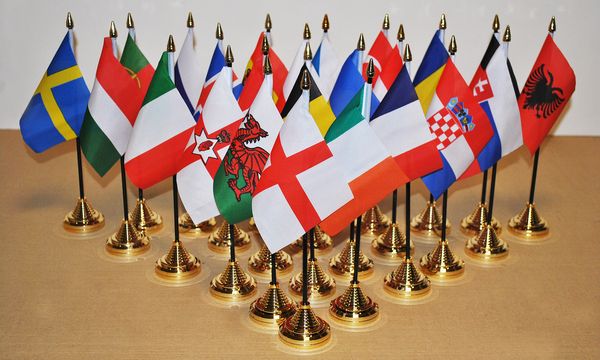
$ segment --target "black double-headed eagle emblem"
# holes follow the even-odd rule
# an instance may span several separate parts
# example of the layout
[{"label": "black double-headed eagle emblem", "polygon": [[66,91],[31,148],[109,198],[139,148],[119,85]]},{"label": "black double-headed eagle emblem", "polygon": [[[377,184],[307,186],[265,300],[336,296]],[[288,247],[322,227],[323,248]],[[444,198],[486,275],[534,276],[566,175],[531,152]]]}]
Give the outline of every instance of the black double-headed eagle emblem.
[{"label": "black double-headed eagle emblem", "polygon": [[523,105],[523,109],[531,109],[536,111],[536,117],[539,118],[543,117],[545,119],[549,117],[553,112],[557,110],[564,101],[563,90],[558,87],[553,87],[554,77],[551,72],[545,69],[545,64],[542,64],[532,72],[526,82],[524,89],[525,100]]}]

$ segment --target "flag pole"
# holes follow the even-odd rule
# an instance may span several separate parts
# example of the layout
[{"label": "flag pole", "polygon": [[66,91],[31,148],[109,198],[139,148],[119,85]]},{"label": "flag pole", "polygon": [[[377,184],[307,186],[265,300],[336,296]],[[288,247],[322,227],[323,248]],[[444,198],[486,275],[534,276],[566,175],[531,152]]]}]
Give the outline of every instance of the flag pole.
[{"label": "flag pole", "polygon": [[[410,229],[411,211],[411,183],[409,180],[405,185],[405,256],[407,260],[411,260],[411,233]],[[411,77],[411,69],[412,55],[409,44],[406,44],[404,51],[404,66],[406,67],[409,78]],[[402,24],[401,29],[403,30]]]},{"label": "flag pole", "polygon": [[[80,139],[78,136],[76,139],[77,167],[78,171],[78,177],[79,195],[80,199],[84,199],[85,197],[84,185],[82,164],[82,160]],[[73,50],[74,55],[75,53],[75,47],[74,32],[73,27],[74,29],[74,23],[70,12],[67,12],[66,25],[69,35],[69,39],[70,45]]]},{"label": "flag pole", "polygon": [[[126,26],[128,29],[128,34],[135,42],[136,40],[136,35],[134,22],[132,16],[130,12],[128,12],[126,22]],[[144,197],[143,193],[143,189],[139,188],[138,189],[138,201],[142,201]]]}]

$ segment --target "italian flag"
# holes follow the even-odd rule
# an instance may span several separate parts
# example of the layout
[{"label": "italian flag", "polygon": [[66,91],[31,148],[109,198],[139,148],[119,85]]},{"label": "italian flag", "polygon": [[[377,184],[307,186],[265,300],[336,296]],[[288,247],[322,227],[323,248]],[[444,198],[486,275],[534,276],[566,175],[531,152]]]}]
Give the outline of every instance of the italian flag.
[{"label": "italian flag", "polygon": [[112,39],[108,37],[104,38],[103,47],[97,69],[95,82],[91,93],[82,127],[79,135],[83,152],[88,161],[99,175],[104,176],[126,151],[132,130],[154,72],[154,70],[137,46],[132,38],[128,36],[120,63],[114,55]]}]

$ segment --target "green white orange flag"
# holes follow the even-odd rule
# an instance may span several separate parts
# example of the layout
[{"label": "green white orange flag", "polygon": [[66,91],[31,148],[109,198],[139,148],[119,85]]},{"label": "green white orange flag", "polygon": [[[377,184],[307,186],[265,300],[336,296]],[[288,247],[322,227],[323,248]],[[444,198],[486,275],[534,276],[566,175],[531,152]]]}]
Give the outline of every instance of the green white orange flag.
[{"label": "green white orange flag", "polygon": [[98,174],[102,176],[113,166],[126,151],[132,130],[154,72],[153,68],[141,52],[132,38],[128,36],[120,63],[118,59],[114,56],[112,39],[108,37],[104,38],[104,43],[97,69],[95,82],[90,97],[80,135],[82,150],[86,158]]}]

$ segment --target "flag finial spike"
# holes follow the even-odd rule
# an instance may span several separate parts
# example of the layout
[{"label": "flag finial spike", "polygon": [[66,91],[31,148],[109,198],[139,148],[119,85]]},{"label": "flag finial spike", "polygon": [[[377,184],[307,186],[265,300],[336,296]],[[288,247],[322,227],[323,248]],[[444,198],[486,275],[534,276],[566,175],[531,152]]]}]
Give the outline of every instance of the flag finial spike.
[{"label": "flag finial spike", "polygon": [[504,32],[503,39],[504,42],[510,42],[512,37],[511,32],[510,26],[508,25],[507,25]]},{"label": "flag finial spike", "polygon": [[114,21],[111,21],[109,31],[109,36],[112,38],[116,38],[117,36],[117,30]]},{"label": "flag finial spike", "polygon": [[267,36],[263,36],[261,48],[263,56],[268,54],[270,49],[270,45],[269,45]]},{"label": "flag finial spike", "polygon": [[367,68],[366,75],[367,73],[367,79],[368,83],[372,83],[373,78],[375,74],[375,70],[374,65],[373,58],[370,58],[369,61]]},{"label": "flag finial spike", "polygon": [[304,55],[304,59],[305,61],[312,60],[313,57],[311,47],[309,42],[307,42],[305,48]]},{"label": "flag finial spike", "polygon": [[322,28],[324,32],[328,32],[330,25],[329,21],[328,16],[329,15],[325,14],[322,21]]},{"label": "flag finial spike", "polygon": [[189,13],[188,11],[188,15],[186,24],[188,28],[194,28],[195,25],[193,17],[191,10]]},{"label": "flag finial spike", "polygon": [[457,52],[457,45],[456,40],[454,35],[452,35],[449,47],[449,49],[448,49],[450,54],[453,55]]},{"label": "flag finial spike", "polygon": [[383,24],[382,25],[382,29],[385,30],[389,30],[390,26],[390,20],[389,15],[387,12],[384,16]]},{"label": "flag finial spike", "polygon": [[272,68],[270,60],[268,54],[265,58],[263,70],[265,75],[270,74],[272,74]]},{"label": "flag finial spike", "polygon": [[412,60],[412,52],[411,52],[409,44],[408,43],[405,45],[404,54],[404,62],[411,62]]},{"label": "flag finial spike", "polygon": [[67,13],[66,22],[66,27],[69,29],[73,29],[74,25],[74,23],[70,12]]},{"label": "flag finial spike", "polygon": [[272,25],[271,18],[269,13],[268,12],[265,19],[265,23],[264,26],[266,31],[268,32],[272,29]]},{"label": "flag finial spike", "polygon": [[304,90],[309,90],[311,85],[310,80],[309,74],[307,69],[304,69],[302,75],[301,84],[301,88]]},{"label": "flag finial spike", "polygon": [[167,52],[175,52],[175,45],[174,40],[172,35],[169,35],[167,47]]},{"label": "flag finial spike", "polygon": [[556,31],[556,23],[555,16],[552,16],[551,20],[548,27],[548,32],[553,33]]},{"label": "flag finial spike", "polygon": [[403,24],[400,24],[397,35],[397,40],[400,41],[404,41],[405,39],[405,34]]},{"label": "flag finial spike", "polygon": [[127,17],[126,23],[126,27],[129,29],[133,29],[135,26],[134,27],[134,22],[132,16],[130,12],[128,12]]},{"label": "flag finial spike", "polygon": [[310,28],[308,24],[309,23],[305,23],[303,34],[303,39],[307,40],[311,39],[311,33]]},{"label": "flag finial spike", "polygon": [[493,21],[492,28],[494,32],[494,33],[498,33],[500,28],[500,23],[498,15],[496,14],[494,17]]},{"label": "flag finial spike", "polygon": [[364,51],[366,47],[365,44],[365,40],[363,34],[364,33],[360,33],[357,45],[357,50],[362,51]]},{"label": "flag finial spike", "polygon": [[230,45],[227,45],[227,47],[225,57],[226,65],[229,67],[231,67],[234,61],[234,57]]},{"label": "flag finial spike", "polygon": [[218,21],[216,29],[216,39],[221,40],[225,39],[224,38],[224,36],[221,24]]},{"label": "flag finial spike", "polygon": [[439,29],[445,30],[447,27],[446,17],[444,13],[442,13],[439,24]]}]

